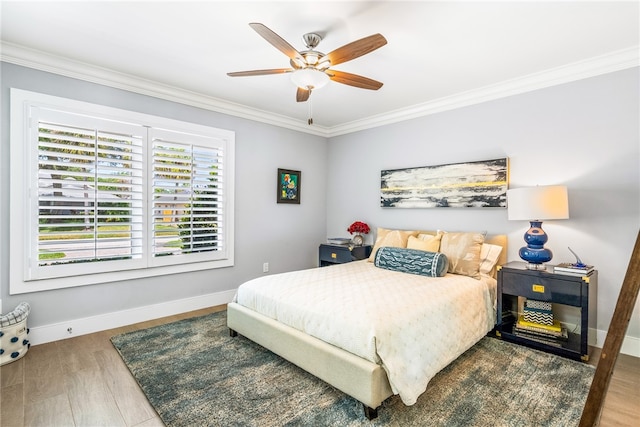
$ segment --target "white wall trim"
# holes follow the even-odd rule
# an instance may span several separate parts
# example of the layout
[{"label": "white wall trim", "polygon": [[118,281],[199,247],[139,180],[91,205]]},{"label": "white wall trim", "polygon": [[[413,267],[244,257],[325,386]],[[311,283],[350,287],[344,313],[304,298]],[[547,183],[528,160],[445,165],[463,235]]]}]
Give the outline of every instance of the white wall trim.
[{"label": "white wall trim", "polygon": [[[628,335],[625,335],[620,352],[620,353],[640,358],[640,338],[633,337]],[[602,348],[606,339],[607,331],[599,330],[595,330],[597,342],[593,344],[590,342],[589,344],[597,347]]]},{"label": "white wall trim", "polygon": [[[625,334],[620,353],[640,358],[640,338],[633,337]],[[588,328],[588,345],[600,348],[603,348],[607,333],[607,331],[593,328]],[[575,324],[562,322],[562,325],[566,327],[569,330],[576,330],[579,326]]]},{"label": "white wall trim", "polygon": [[[29,339],[32,345],[36,345],[115,328],[128,325],[178,314],[224,304],[231,302],[236,292],[236,289],[178,300],[147,306],[62,322],[54,324],[30,328]],[[640,339],[626,335],[620,353],[640,358]],[[589,328],[589,345],[602,348],[606,338],[607,331]],[[67,332],[68,328],[72,328],[72,333]]]},{"label": "white wall trim", "polygon": [[256,109],[217,98],[200,94],[150,80],[58,56],[6,42],[0,41],[0,60],[22,66],[111,87],[204,109],[290,129],[322,136],[326,136],[326,128],[319,126],[310,127],[304,122],[270,112]]},{"label": "white wall trim", "polygon": [[335,136],[371,128],[438,113],[524,93],[583,79],[626,69],[640,66],[640,47],[634,47],[613,52],[586,60],[528,75],[446,97],[379,115],[329,128],[330,136]]},{"label": "white wall trim", "polygon": [[[92,333],[164,317],[228,303],[235,297],[236,289],[216,293],[203,295],[146,306],[84,318],[69,320],[64,322],[30,328],[29,339],[32,345],[36,345]],[[73,329],[71,333],[67,332],[69,328]]]},{"label": "white wall trim", "polygon": [[424,103],[332,127],[326,127],[315,125],[311,127],[299,120],[189,91],[122,73],[13,44],[0,41],[0,60],[14,64],[155,97],[183,104],[324,137],[332,137],[407,120],[523,93],[634,67],[640,66],[640,48],[636,46],[555,68]]}]

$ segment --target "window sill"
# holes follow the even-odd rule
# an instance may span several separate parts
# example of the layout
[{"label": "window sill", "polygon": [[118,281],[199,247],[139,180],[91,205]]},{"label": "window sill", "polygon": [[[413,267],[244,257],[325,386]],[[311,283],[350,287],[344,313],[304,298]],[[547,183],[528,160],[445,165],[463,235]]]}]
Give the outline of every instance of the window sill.
[{"label": "window sill", "polygon": [[123,271],[117,271],[51,279],[46,279],[30,281],[16,280],[12,277],[10,288],[10,294],[13,295],[59,289],[98,284],[132,280],[151,277],[155,277],[164,275],[184,273],[221,268],[232,267],[234,264],[233,258],[220,260],[201,262],[168,266],[161,266],[142,269]]}]

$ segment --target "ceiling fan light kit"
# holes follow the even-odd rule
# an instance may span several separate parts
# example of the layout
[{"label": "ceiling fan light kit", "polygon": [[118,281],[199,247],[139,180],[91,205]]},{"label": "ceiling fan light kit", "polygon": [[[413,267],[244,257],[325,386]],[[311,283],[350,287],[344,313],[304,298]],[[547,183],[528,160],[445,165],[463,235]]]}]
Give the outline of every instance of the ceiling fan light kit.
[{"label": "ceiling fan light kit", "polygon": [[[302,36],[308,50],[299,52],[280,36],[261,23],[249,23],[251,27],[268,42],[289,57],[291,68],[286,68],[231,72],[226,74],[232,77],[292,73],[291,80],[297,87],[296,102],[308,102],[311,91],[325,86],[331,80],[343,84],[363,89],[378,90],[383,84],[370,78],[330,69],[329,67],[357,58],[373,51],[385,45],[387,41],[381,34],[375,34],[352,42],[326,54],[314,50],[323,38],[318,33],[307,33]],[[312,124],[311,113],[307,123]]]},{"label": "ceiling fan light kit", "polygon": [[318,89],[324,86],[329,82],[330,78],[327,74],[321,71],[311,67],[305,68],[296,70],[292,73],[291,78],[292,81],[297,87],[305,89]]}]

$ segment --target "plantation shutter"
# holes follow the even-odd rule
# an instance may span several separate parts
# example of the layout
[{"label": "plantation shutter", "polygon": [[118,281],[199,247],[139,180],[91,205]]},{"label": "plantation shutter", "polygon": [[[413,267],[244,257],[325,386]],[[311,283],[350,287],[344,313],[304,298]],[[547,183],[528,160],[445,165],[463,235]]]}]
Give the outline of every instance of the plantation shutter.
[{"label": "plantation shutter", "polygon": [[234,265],[234,174],[235,132],[186,122],[11,88],[10,147],[11,162],[10,221],[11,225],[10,284],[13,294],[101,283],[107,283],[226,267]]},{"label": "plantation shutter", "polygon": [[142,142],[145,129],[141,127],[55,111],[40,110],[37,119],[38,150],[37,169],[38,174],[37,187],[37,266],[46,266],[140,258],[143,250],[143,175]]},{"label": "plantation shutter", "polygon": [[[224,235],[225,227],[224,207],[225,199],[224,189],[223,144],[215,138],[163,130],[151,129],[152,151],[152,191],[153,197],[152,234],[152,252],[155,257],[164,257],[172,255],[188,255],[192,257],[199,256],[204,260],[220,258],[224,255],[225,243]],[[172,230],[178,230],[178,237],[173,237]]]}]

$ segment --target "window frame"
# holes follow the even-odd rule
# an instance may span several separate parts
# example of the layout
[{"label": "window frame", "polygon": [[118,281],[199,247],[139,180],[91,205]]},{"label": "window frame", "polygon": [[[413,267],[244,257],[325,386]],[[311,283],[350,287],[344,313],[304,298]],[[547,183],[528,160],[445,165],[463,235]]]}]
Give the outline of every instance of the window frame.
[{"label": "window frame", "polygon": [[[234,266],[234,196],[235,132],[187,122],[49,95],[10,88],[10,194],[9,237],[11,244],[10,257],[10,294],[16,294],[157,276]],[[40,268],[61,267],[62,277],[40,277],[31,273],[31,260],[33,256],[33,245],[38,243],[37,219],[39,213],[31,207],[38,201],[38,138],[31,138],[33,127],[38,128],[37,120],[31,118],[32,109],[39,108],[79,115],[146,128],[145,138],[143,142],[143,235],[143,262],[113,261],[103,261],[73,265],[48,266]],[[222,250],[160,257],[153,257],[153,211],[152,146],[151,141],[152,129],[199,138],[219,144],[224,165],[223,181],[221,187],[224,192],[223,218],[224,224]],[[68,270],[75,274],[67,277],[64,270]]]}]

